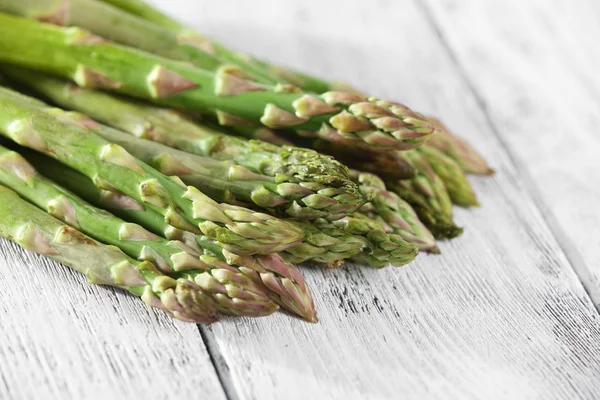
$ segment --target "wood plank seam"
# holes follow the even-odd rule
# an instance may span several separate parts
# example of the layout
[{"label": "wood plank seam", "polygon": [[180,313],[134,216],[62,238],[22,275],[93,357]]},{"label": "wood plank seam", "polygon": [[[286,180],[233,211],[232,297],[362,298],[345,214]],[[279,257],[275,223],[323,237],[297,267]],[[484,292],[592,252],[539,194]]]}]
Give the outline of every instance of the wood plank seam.
[{"label": "wood plank seam", "polygon": [[587,296],[600,316],[600,294],[594,295],[592,288],[585,282],[592,282],[592,278],[582,256],[572,242],[568,234],[562,229],[544,201],[534,181],[523,164],[513,153],[510,147],[503,138],[486,107],[485,102],[466,72],[445,36],[440,26],[437,22],[429,6],[428,1],[415,1],[416,5],[422,12],[439,41],[441,45],[446,51],[448,56],[457,72],[457,74],[473,97],[487,125],[516,169],[521,172],[520,177],[526,185],[528,195],[532,198],[533,202],[540,211],[548,228],[568,261],[570,267],[578,278]]},{"label": "wood plank seam", "polygon": [[218,344],[210,327],[202,325],[197,325],[200,335],[210,357],[210,360],[216,373],[227,400],[239,400],[241,397],[233,382],[233,378],[231,375],[231,371]]}]

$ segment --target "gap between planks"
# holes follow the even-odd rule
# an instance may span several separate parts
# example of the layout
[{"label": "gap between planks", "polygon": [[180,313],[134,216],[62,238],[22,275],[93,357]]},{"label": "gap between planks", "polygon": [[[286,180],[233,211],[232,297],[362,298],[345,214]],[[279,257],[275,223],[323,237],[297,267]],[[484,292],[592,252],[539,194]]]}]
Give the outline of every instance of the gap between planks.
[{"label": "gap between planks", "polygon": [[213,332],[210,326],[199,325],[197,325],[202,340],[206,348],[215,371],[227,400],[240,400],[241,398],[235,387],[231,371],[224,357],[216,340]]}]

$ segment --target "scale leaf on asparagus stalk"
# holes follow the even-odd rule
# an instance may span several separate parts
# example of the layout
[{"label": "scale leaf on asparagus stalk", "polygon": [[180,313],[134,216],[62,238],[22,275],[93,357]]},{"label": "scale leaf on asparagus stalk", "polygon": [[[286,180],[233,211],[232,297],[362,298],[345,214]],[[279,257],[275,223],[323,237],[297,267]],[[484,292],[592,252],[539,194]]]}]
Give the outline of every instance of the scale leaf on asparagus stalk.
[{"label": "scale leaf on asparagus stalk", "polygon": [[209,238],[176,228],[166,223],[161,215],[145,207],[135,200],[119,192],[103,190],[94,185],[89,178],[51,158],[27,151],[25,158],[46,176],[96,206],[109,211],[127,221],[133,222],[166,239],[181,241],[187,246],[202,254],[207,264],[215,265],[225,269],[233,268],[252,279],[274,302],[312,322],[317,322],[316,312],[311,292],[298,268],[283,259],[278,254],[265,255],[241,256],[224,249],[221,244]]},{"label": "scale leaf on asparagus stalk", "polygon": [[127,256],[118,248],[100,243],[58,220],[19,197],[15,192],[0,185],[0,235],[15,242],[24,248],[54,259],[85,275],[91,283],[114,286],[126,290],[139,297],[147,304],[163,310],[175,318],[190,322],[201,323],[211,323],[217,321],[216,307],[197,285],[185,279],[173,279],[162,273],[151,263],[147,261],[139,262]]},{"label": "scale leaf on asparagus stalk", "polygon": [[[118,134],[104,127],[94,130],[109,140],[122,146],[139,158],[160,170],[159,165],[177,170],[163,173],[179,175],[186,183],[196,187],[210,195],[215,195],[222,201],[252,204],[289,217],[300,219],[326,218],[331,220],[338,219],[357,210],[366,200],[360,193],[356,185],[349,179],[347,168],[335,160],[314,151],[288,146],[281,147],[257,141],[248,141],[223,135],[219,132],[196,124],[172,111],[116,97],[110,94],[86,90],[39,73],[3,67],[3,71],[13,80],[35,91],[60,106],[81,112],[94,119],[122,130]],[[198,157],[123,135],[122,131],[126,131],[136,136],[188,151],[204,157]]]},{"label": "scale leaf on asparagus stalk", "polygon": [[212,261],[211,257],[202,255],[180,241],[169,241],[150,232],[139,225],[124,221],[103,210],[93,207],[75,195],[40,175],[20,154],[0,146],[0,184],[16,191],[19,195],[63,222],[103,243],[116,246],[131,257],[139,260],[152,262],[161,272],[176,278],[183,277],[196,284],[206,297],[210,297],[216,309],[225,314],[256,317],[272,314],[277,308],[253,282],[238,271],[228,266],[224,268]]},{"label": "scale leaf on asparagus stalk", "polygon": [[51,156],[85,174],[101,188],[121,191],[162,215],[168,223],[176,227],[198,233],[202,233],[222,243],[226,248],[241,254],[249,254],[278,252],[299,242],[303,233],[291,225],[274,217],[235,206],[217,203],[195,188],[182,186],[180,182],[171,179],[133,157],[121,147],[107,141],[68,121],[63,122],[58,118],[43,111],[11,90],[0,88],[0,105],[2,109],[0,116],[0,134],[22,145]]},{"label": "scale leaf on asparagus stalk", "polygon": [[302,136],[318,137],[329,141],[340,141],[361,146],[402,149],[418,147],[432,135],[434,129],[422,116],[401,104],[380,99],[342,92],[330,92],[319,94],[287,91],[246,81],[228,73],[225,67],[214,73],[135,49],[111,43],[80,28],[66,28],[24,19],[0,13],[0,61],[33,69],[72,80],[82,87],[114,91],[169,106],[195,112],[215,115],[221,126],[260,125],[273,129],[289,129]]}]

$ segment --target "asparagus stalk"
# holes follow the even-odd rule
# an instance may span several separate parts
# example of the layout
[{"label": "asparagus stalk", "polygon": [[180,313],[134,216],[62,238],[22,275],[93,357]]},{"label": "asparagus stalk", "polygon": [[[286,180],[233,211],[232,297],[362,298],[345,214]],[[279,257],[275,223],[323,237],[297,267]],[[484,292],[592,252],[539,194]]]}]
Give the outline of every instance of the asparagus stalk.
[{"label": "asparagus stalk", "polygon": [[318,321],[311,293],[300,271],[292,264],[284,260],[278,254],[247,256],[241,256],[224,249],[221,244],[206,237],[175,228],[165,222],[162,216],[147,208],[135,200],[119,192],[103,190],[94,185],[90,179],[74,170],[50,158],[28,151],[25,158],[47,177],[99,208],[105,209],[126,220],[140,225],[157,235],[167,239],[180,241],[190,248],[202,254],[206,263],[225,269],[234,268],[250,278],[262,289],[272,301],[312,322]]},{"label": "asparagus stalk", "polygon": [[[269,80],[273,83],[288,83],[297,84],[283,76],[283,73],[278,75],[262,62],[252,57],[248,54],[230,49],[219,42],[208,38],[200,33],[180,23],[161,12],[145,2],[137,0],[100,0],[105,3],[110,4],[120,9],[170,31],[179,37],[188,38],[195,38],[198,42],[203,43],[205,48],[210,49],[211,53],[217,55],[221,58],[239,66],[250,72],[255,76],[259,76]],[[328,90],[316,91],[306,89],[316,93],[323,93]],[[329,90],[339,90],[335,87]]]},{"label": "asparagus stalk", "polygon": [[[225,65],[226,61],[218,57],[211,41],[191,32],[184,32],[178,33],[129,13],[109,4],[93,0],[25,0],[16,2],[11,0],[0,0],[0,11],[40,21],[63,26],[79,26],[107,39],[129,46],[141,49],[170,59],[183,61],[191,63],[200,68],[211,71],[216,71]],[[245,64],[243,69],[230,65],[228,70],[236,76],[269,84],[276,84],[277,80],[272,77],[266,77],[259,74],[254,74]]]},{"label": "asparagus stalk", "polygon": [[352,178],[358,183],[361,190],[372,197],[372,201],[360,209],[360,213],[378,222],[385,228],[386,232],[397,234],[410,243],[414,244],[421,250],[435,253],[439,253],[439,249],[432,234],[423,224],[419,219],[416,213],[410,205],[396,194],[387,190],[383,180],[373,174],[356,171],[352,171]]},{"label": "asparagus stalk", "polygon": [[15,242],[26,249],[52,258],[87,276],[90,283],[109,285],[124,289],[141,298],[146,304],[163,310],[173,317],[190,322],[211,323],[217,320],[214,305],[197,285],[185,279],[173,279],[163,274],[151,263],[147,261],[140,262],[130,258],[115,247],[107,246],[88,237],[82,233],[58,220],[22,199],[10,189],[0,186],[0,235]]},{"label": "asparagus stalk", "polygon": [[433,234],[437,239],[448,238],[453,238],[458,236],[462,233],[463,229],[456,226],[452,220],[452,204],[448,193],[443,181],[433,170],[424,157],[419,153],[415,151],[407,151],[402,154],[415,168],[417,172],[417,176],[413,179],[409,180],[391,180],[386,182],[387,187],[392,191],[397,193],[400,197],[411,205],[421,220]]},{"label": "asparagus stalk", "polygon": [[0,115],[0,133],[18,143],[53,157],[85,174],[102,188],[121,191],[162,215],[171,225],[206,235],[218,241],[232,251],[244,254],[277,252],[299,242],[302,236],[302,232],[291,225],[268,215],[257,213],[238,207],[217,203],[193,187],[186,187],[160,173],[146,164],[136,159],[120,147],[68,122],[63,122],[37,108],[32,104],[8,89],[0,89],[0,101],[3,111]]},{"label": "asparagus stalk", "polygon": [[[357,187],[348,177],[347,167],[330,158],[309,150],[286,146],[280,147],[256,141],[249,142],[226,136],[220,133],[193,123],[172,111],[125,100],[108,94],[80,89],[71,84],[40,74],[4,67],[3,71],[15,80],[63,107],[80,111],[99,121],[138,136],[207,157],[226,162],[222,163],[196,157],[160,146],[153,146],[145,141],[141,148],[140,141],[114,132],[108,140],[122,146],[139,158],[155,167],[169,163],[164,160],[178,159],[183,167],[176,170],[185,182],[222,201],[254,204],[269,211],[300,219],[312,219],[319,218],[336,219],[356,211],[366,200],[361,195]],[[112,133],[103,127],[98,133],[102,135],[102,131]]]},{"label": "asparagus stalk", "polygon": [[43,177],[19,154],[0,146],[0,184],[16,191],[19,195],[63,222],[103,243],[116,246],[128,255],[140,261],[150,261],[163,273],[176,278],[183,277],[198,285],[204,296],[209,297],[218,311],[231,315],[258,317],[273,313],[278,308],[252,281],[235,269],[229,267],[223,268],[212,262],[212,257],[202,255],[179,241],[170,241],[159,237],[136,224],[126,222],[105,211],[93,207],[75,195]]},{"label": "asparagus stalk", "polygon": [[[229,49],[217,42],[211,41],[217,53],[223,58],[233,63],[252,69],[255,73],[266,76],[275,81],[291,83],[309,92],[322,93],[329,91],[341,90],[348,92],[358,92],[353,88],[343,82],[329,82],[312,75],[271,64],[253,57],[248,54],[237,52]],[[178,32],[183,35],[197,35],[204,38],[204,36],[179,23],[143,1],[137,0],[102,0],[126,11],[145,19],[174,32]]]},{"label": "asparagus stalk", "polygon": [[455,160],[449,157],[434,147],[426,145],[414,150],[422,155],[434,171],[440,178],[443,182],[453,203],[464,207],[479,206],[476,194],[460,166]]},{"label": "asparagus stalk", "polygon": [[404,149],[418,147],[433,133],[433,128],[421,115],[398,103],[341,92],[328,92],[320,95],[289,91],[257,84],[235,77],[222,68],[215,74],[190,65],[112,43],[79,28],[64,28],[2,14],[0,18],[0,61],[45,72],[75,81],[79,86],[107,90],[112,90],[161,104],[198,112],[215,114],[220,124],[226,126],[261,124],[272,129],[287,128],[301,135],[365,146]]},{"label": "asparagus stalk", "polygon": [[436,148],[455,160],[466,173],[485,175],[490,175],[495,172],[480,155],[475,150],[470,144],[463,139],[451,134],[447,127],[440,121],[432,117],[427,118],[436,127],[436,133],[428,140],[428,145]]}]

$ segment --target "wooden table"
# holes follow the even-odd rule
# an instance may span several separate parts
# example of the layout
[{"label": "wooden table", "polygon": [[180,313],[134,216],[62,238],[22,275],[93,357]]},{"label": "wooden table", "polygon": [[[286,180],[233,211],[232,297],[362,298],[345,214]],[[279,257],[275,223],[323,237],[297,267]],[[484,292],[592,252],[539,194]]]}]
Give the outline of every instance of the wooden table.
[{"label": "wooden table", "polygon": [[181,399],[519,399],[588,399],[600,397],[600,176],[600,45],[600,2],[593,0],[566,1],[550,0],[387,0],[221,1],[164,0],[155,2],[184,20],[236,47],[328,77],[345,79],[378,96],[400,100],[419,110],[439,116],[456,132],[474,142],[498,172],[493,178],[472,178],[483,208],[456,211],[456,219],[467,228],[462,238],[441,244],[442,256],[423,255],[406,268],[377,271],[351,265],[339,270],[304,269],[315,296],[321,322],[314,326],[282,313],[263,319],[227,319],[208,328],[173,321],[121,292],[87,285],[84,278],[53,262],[21,250],[7,241],[0,242],[3,259],[0,263],[0,399],[176,398]]}]

